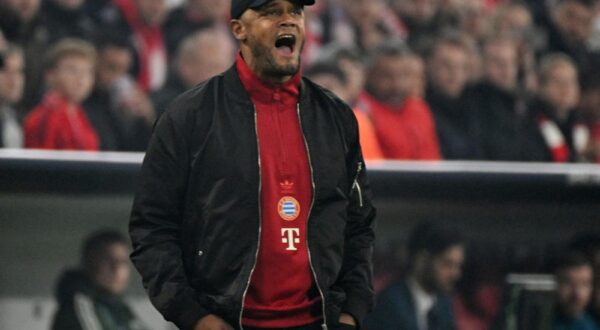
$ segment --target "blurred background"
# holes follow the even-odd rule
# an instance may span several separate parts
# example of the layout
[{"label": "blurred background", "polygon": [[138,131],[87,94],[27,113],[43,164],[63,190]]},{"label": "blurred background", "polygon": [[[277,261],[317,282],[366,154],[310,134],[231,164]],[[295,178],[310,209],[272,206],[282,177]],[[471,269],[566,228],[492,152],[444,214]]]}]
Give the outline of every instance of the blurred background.
[{"label": "blurred background", "polygon": [[[464,235],[464,259],[451,288],[453,311],[457,329],[551,329],[557,314],[593,324],[600,314],[599,270],[577,285],[561,272],[586,265],[598,269],[600,244],[600,7],[595,0],[318,0],[314,6],[305,8],[307,36],[302,58],[304,74],[334,92],[354,109],[379,213],[375,259],[375,282],[377,293],[405,277],[410,260],[406,245],[413,229],[423,223],[446,224]],[[99,274],[103,264],[118,263],[107,247],[120,243],[119,238],[99,239],[96,250],[87,245],[96,234],[112,230],[126,237],[128,219],[140,163],[154,123],[178,94],[227,69],[234,60],[238,49],[228,30],[229,0],[0,0],[0,329],[50,329],[61,298],[60,282],[69,268]],[[119,278],[130,285],[113,290],[125,300],[124,319],[138,320],[150,329],[171,329],[148,302],[135,270]],[[575,251],[589,261],[576,263],[577,258],[557,258]]]}]

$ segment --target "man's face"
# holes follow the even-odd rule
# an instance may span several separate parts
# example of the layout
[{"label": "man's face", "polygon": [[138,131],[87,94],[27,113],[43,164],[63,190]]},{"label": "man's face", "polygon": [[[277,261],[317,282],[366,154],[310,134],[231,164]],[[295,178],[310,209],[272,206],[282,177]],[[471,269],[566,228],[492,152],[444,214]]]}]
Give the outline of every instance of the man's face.
[{"label": "man's face", "polygon": [[120,294],[124,292],[128,285],[130,273],[128,250],[124,244],[116,243],[109,246],[106,250],[103,255],[100,256],[93,276],[93,281],[99,286],[114,294]]},{"label": "man's face", "polygon": [[496,86],[506,90],[512,90],[516,87],[518,70],[517,55],[516,46],[511,42],[499,40],[501,41],[492,41],[485,46],[484,51],[484,74],[487,80]]},{"label": "man's face", "polygon": [[426,286],[428,286],[436,292],[443,293],[449,293],[454,289],[455,285],[462,275],[462,266],[464,262],[464,247],[461,245],[456,245],[451,247],[441,254],[436,256],[431,256],[429,261],[426,266],[424,274]]},{"label": "man's face", "polygon": [[88,58],[81,56],[71,55],[63,58],[58,62],[55,68],[51,69],[48,75],[48,79],[51,86],[72,102],[77,104],[82,102],[89,94],[94,84],[94,66],[93,61]]},{"label": "man's face", "polygon": [[572,42],[580,44],[587,42],[592,32],[594,15],[594,11],[576,1],[566,1],[563,3],[558,5],[554,12],[554,20],[563,37]]},{"label": "man's face", "polygon": [[0,71],[0,103],[15,104],[21,99],[24,85],[24,63],[23,58],[20,53],[13,53],[4,58],[4,67]]},{"label": "man's face", "polygon": [[136,0],[137,9],[140,15],[146,24],[152,26],[156,26],[162,24],[166,16],[168,11],[167,9],[166,0]]},{"label": "man's face", "polygon": [[558,272],[557,277],[558,286],[557,291],[559,305],[562,310],[567,316],[574,317],[581,315],[585,310],[591,298],[592,292],[592,288],[593,274],[592,267],[588,265],[584,265],[565,269]]},{"label": "man's face", "polygon": [[577,71],[573,66],[567,63],[561,63],[556,65],[548,71],[544,81],[540,87],[540,92],[542,97],[559,111],[564,111],[571,110],[577,106],[580,94]]},{"label": "man's face", "polygon": [[237,20],[232,21],[232,27],[234,35],[242,43],[242,50],[247,49],[249,53],[243,53],[246,57],[250,54],[251,58],[244,58],[249,66],[259,75],[273,78],[277,80],[294,75],[300,68],[300,56],[305,40],[305,18],[302,6],[290,0],[273,0],[254,10],[248,10]]},{"label": "man's face", "polygon": [[132,62],[132,55],[129,49],[125,48],[111,47],[107,47],[100,52],[98,62],[98,85],[104,88],[108,88],[113,85],[113,83],[128,73]]},{"label": "man's face", "polygon": [[392,106],[400,106],[408,96],[416,95],[420,94],[424,84],[424,66],[420,58],[412,56],[381,56],[369,73],[369,81],[368,85],[371,92],[378,100]]},{"label": "man's face", "polygon": [[469,76],[468,61],[469,55],[465,49],[451,44],[442,44],[436,48],[429,62],[429,68],[430,80],[434,87],[446,95],[455,98],[461,94],[468,80]]}]

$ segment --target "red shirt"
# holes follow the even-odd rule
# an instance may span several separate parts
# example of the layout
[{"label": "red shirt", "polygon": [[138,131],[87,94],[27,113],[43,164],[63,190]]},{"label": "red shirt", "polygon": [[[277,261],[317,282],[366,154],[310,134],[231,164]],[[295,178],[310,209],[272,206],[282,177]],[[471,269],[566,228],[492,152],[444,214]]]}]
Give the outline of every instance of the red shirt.
[{"label": "red shirt", "polygon": [[41,103],[28,114],[24,121],[25,145],[27,148],[50,149],[73,150],[99,150],[99,140],[96,132],[88,120],[82,108],[78,105],[71,103],[63,97],[58,92],[48,92]]},{"label": "red shirt", "polygon": [[441,159],[435,126],[432,114],[427,104],[421,99],[414,97],[409,97],[398,107],[391,106],[380,102],[366,92],[359,97],[359,109],[366,112],[370,117],[376,133],[379,144],[385,158],[392,159],[435,160]]},{"label": "red shirt", "polygon": [[256,108],[261,170],[261,231],[258,258],[244,303],[243,325],[252,327],[283,328],[306,325],[322,319],[320,296],[316,288],[309,262],[307,244],[307,221],[313,197],[311,172],[305,143],[298,117],[298,105],[300,74],[296,75],[286,83],[279,85],[270,85],[260,80],[251,70],[240,56],[237,57],[236,66],[240,77]]}]

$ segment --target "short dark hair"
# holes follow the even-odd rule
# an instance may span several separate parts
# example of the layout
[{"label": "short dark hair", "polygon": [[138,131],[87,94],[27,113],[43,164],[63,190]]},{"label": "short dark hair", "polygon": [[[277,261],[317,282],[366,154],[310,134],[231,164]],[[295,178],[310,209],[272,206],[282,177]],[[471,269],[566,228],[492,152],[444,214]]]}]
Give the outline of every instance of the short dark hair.
[{"label": "short dark hair", "polygon": [[592,263],[582,252],[570,249],[559,254],[555,259],[553,263],[553,270],[555,275],[562,271],[579,267],[586,266],[592,267]]},{"label": "short dark hair", "polygon": [[380,44],[371,51],[369,53],[367,57],[367,67],[372,68],[376,64],[378,60],[384,57],[412,58],[420,58],[420,56],[415,52],[407,45],[402,41],[391,39],[393,40],[385,41]]},{"label": "short dark hair", "polygon": [[316,62],[306,71],[306,76],[310,78],[321,74],[333,76],[344,85],[347,83],[347,77],[343,70],[338,66],[334,63],[330,62]]},{"label": "short dark hair", "polygon": [[107,248],[115,244],[122,244],[128,246],[129,242],[124,235],[117,231],[112,229],[105,229],[103,230],[96,231],[87,236],[83,243],[81,251],[81,262],[84,269],[88,271],[94,271],[99,260],[107,250]]},{"label": "short dark hair", "polygon": [[597,254],[600,253],[600,232],[587,232],[576,235],[569,243],[569,249],[574,251],[578,251],[584,255],[592,262],[594,262],[594,259]]},{"label": "short dark hair", "polygon": [[426,222],[418,225],[414,228],[408,240],[408,252],[409,260],[413,260],[418,253],[426,252],[434,256],[440,255],[452,247],[459,245],[463,245],[465,241],[463,236],[456,228],[440,223]]}]

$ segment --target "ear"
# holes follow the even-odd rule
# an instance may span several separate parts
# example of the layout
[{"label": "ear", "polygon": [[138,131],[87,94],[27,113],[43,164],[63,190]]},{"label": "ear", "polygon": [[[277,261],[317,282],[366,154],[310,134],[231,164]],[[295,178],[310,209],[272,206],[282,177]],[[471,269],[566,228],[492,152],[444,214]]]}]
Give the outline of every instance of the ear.
[{"label": "ear", "polygon": [[47,70],[46,71],[44,74],[45,84],[50,87],[54,86],[55,76],[55,69],[51,68]]},{"label": "ear", "polygon": [[230,28],[235,39],[241,42],[245,40],[247,36],[247,33],[245,24],[239,19],[232,19],[230,23]]}]

